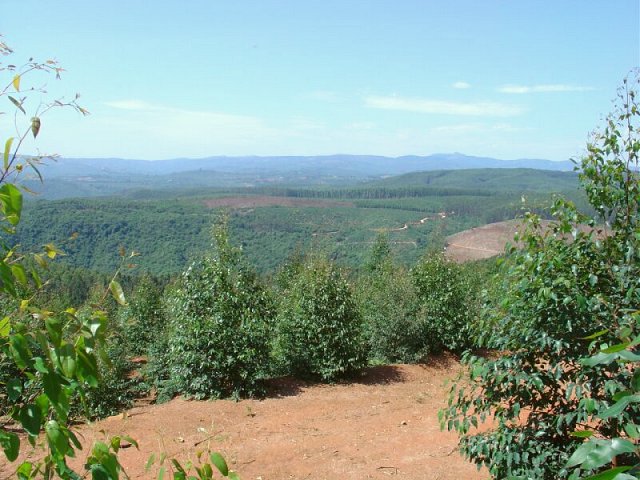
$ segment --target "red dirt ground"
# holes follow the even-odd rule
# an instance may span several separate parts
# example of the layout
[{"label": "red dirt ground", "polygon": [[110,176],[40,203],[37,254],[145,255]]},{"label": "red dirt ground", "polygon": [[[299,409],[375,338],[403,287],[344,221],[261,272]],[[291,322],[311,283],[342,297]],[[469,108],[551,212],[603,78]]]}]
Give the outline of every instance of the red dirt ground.
[{"label": "red dirt ground", "polygon": [[[120,458],[132,479],[156,478],[157,467],[146,473],[143,467],[151,454],[163,452],[181,459],[193,459],[197,449],[221,452],[243,480],[326,479],[384,479],[388,478],[436,480],[485,479],[488,475],[460,457],[456,449],[457,436],[440,430],[436,412],[445,405],[446,389],[443,383],[461,369],[455,359],[446,357],[427,366],[405,365],[371,367],[355,382],[331,385],[312,384],[290,379],[281,379],[271,384],[269,396],[265,400],[221,401],[192,401],[176,399],[166,404],[141,406],[121,415],[81,428],[80,432],[87,444],[96,438],[104,438],[101,429],[108,434],[129,434],[140,442],[140,451],[132,447],[121,451]],[[0,465],[0,478],[6,478],[6,473]]]}]

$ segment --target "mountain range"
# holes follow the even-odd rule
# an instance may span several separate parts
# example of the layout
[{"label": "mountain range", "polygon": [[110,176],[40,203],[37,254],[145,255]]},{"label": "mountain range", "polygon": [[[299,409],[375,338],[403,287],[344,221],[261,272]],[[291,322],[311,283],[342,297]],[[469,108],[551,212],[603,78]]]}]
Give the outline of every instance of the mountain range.
[{"label": "mountain range", "polygon": [[291,156],[252,156],[234,157],[220,156],[197,159],[180,158],[154,161],[111,158],[61,158],[47,161],[39,169],[46,181],[43,185],[32,175],[23,183],[29,188],[41,194],[41,198],[81,197],[126,194],[140,190],[157,189],[183,190],[188,189],[266,186],[289,186],[350,185],[420,171],[473,169],[484,168],[531,168],[540,170],[573,171],[573,163],[569,161],[554,161],[539,159],[500,160],[495,158],[470,156],[458,153],[424,156],[412,156],[390,157],[367,155]]}]

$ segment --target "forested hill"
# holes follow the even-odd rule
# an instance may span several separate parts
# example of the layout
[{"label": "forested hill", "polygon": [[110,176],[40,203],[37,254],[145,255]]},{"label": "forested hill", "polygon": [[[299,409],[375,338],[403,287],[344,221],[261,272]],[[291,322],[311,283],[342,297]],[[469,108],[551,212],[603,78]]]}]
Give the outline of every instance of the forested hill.
[{"label": "forested hill", "polygon": [[60,159],[48,162],[40,170],[48,181],[42,184],[34,178],[26,183],[27,187],[40,193],[44,199],[120,195],[141,189],[160,189],[221,188],[267,186],[343,186],[417,171],[474,169],[481,168],[531,168],[558,171],[572,171],[572,163],[567,161],[559,162],[532,159],[506,160],[484,157],[475,157],[456,153],[425,156],[405,156],[396,158],[364,155],[353,155],[266,157],[212,157],[200,159],[179,159],[152,161],[115,159]]},{"label": "forested hill", "polygon": [[[106,272],[112,271],[117,267],[119,246],[142,253],[136,260],[140,270],[161,274],[174,274],[183,270],[193,258],[208,249],[211,227],[218,217],[218,208],[230,209],[230,229],[233,240],[244,247],[247,257],[261,272],[273,272],[293,253],[311,248],[322,249],[334,259],[351,266],[361,265],[377,235],[386,231],[396,259],[407,264],[415,262],[426,248],[448,235],[487,223],[512,219],[522,211],[522,196],[527,198],[527,207],[543,212],[553,193],[560,193],[584,205],[584,201],[577,193],[576,175],[571,172],[540,171],[527,169],[475,169],[471,170],[418,172],[398,177],[337,187],[303,185],[216,189],[201,187],[186,190],[165,188],[133,191],[128,195],[89,199],[39,200],[26,203],[24,219],[16,235],[16,241],[25,247],[35,250],[52,241],[67,253],[62,262]],[[58,185],[60,179],[51,179],[48,184]]]},{"label": "forested hill", "polygon": [[525,192],[557,192],[574,190],[578,188],[578,173],[571,171],[558,171],[523,168],[508,169],[484,168],[485,169],[447,170],[414,172],[365,184],[371,187],[428,187],[502,191]]}]

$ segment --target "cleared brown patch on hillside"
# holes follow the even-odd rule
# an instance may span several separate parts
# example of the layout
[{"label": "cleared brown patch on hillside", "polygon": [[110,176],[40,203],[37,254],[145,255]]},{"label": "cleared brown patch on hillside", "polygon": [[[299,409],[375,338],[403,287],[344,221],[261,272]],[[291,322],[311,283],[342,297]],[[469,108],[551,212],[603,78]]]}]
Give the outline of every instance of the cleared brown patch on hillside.
[{"label": "cleared brown patch on hillside", "polygon": [[354,204],[350,202],[341,202],[328,200],[288,197],[266,196],[231,196],[205,200],[203,203],[208,207],[213,208],[226,207],[239,209],[272,206],[295,207],[350,207]]},{"label": "cleared brown patch on hillside", "polygon": [[[521,220],[514,220],[488,224],[457,233],[446,238],[445,244],[446,248],[445,255],[449,258],[460,263],[494,257],[503,253],[507,244],[513,244],[515,233],[524,231],[524,226]],[[547,220],[540,220],[541,229],[548,229],[553,222]],[[592,231],[591,227],[585,225],[578,227],[583,232]],[[601,230],[596,230],[596,235],[601,238],[607,234]]]},{"label": "cleared brown patch on hillside", "polygon": [[522,223],[518,221],[508,221],[488,224],[460,232],[446,238],[446,249],[445,253],[447,257],[457,262],[463,262],[490,258],[504,253],[506,244],[513,241],[514,236],[518,231],[522,231]]}]

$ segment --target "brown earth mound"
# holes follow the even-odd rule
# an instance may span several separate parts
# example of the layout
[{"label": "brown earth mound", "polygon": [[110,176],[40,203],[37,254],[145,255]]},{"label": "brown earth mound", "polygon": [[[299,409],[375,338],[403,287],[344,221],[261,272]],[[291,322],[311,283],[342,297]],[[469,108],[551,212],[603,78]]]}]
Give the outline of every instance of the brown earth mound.
[{"label": "brown earth mound", "polygon": [[[220,451],[243,480],[324,479],[380,479],[393,478],[434,480],[483,479],[488,475],[458,456],[456,435],[440,431],[436,412],[446,404],[446,388],[442,385],[460,370],[454,358],[446,357],[428,366],[399,365],[368,368],[363,376],[350,383],[327,385],[313,384],[291,379],[280,379],[270,384],[270,394],[265,400],[221,401],[192,401],[177,399],[163,405],[139,406],[126,413],[79,429],[86,443],[103,437],[102,429],[108,434],[129,434],[140,442],[140,451],[132,447],[121,451],[120,458],[132,479],[157,478],[157,467],[145,472],[144,466],[151,454],[163,452],[181,459],[194,459],[196,450]],[[0,465],[0,478],[6,478],[6,473]]]}]

